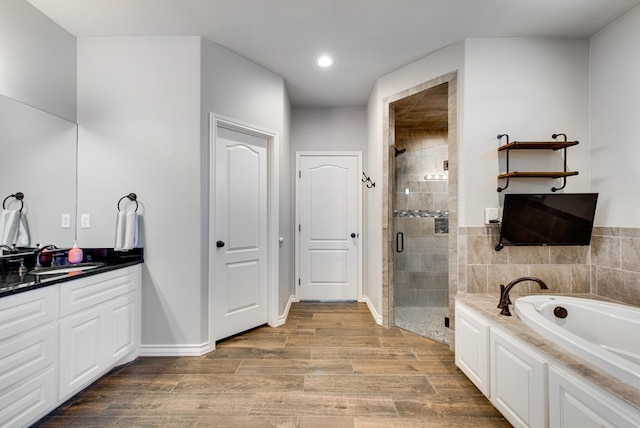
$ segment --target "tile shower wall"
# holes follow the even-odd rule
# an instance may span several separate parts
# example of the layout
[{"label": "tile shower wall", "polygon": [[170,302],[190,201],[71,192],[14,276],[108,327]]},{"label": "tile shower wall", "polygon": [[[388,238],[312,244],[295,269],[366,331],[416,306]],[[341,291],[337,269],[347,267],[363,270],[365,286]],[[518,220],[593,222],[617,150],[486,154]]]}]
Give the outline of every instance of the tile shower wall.
[{"label": "tile shower wall", "polygon": [[443,167],[443,162],[448,159],[448,136],[446,130],[408,130],[396,128],[396,149],[406,149],[405,153],[395,158],[395,207],[394,212],[396,231],[404,234],[404,252],[395,252],[394,277],[394,306],[399,307],[448,307],[448,180],[442,176],[447,174]]},{"label": "tile shower wall", "polygon": [[[505,247],[500,252],[494,249],[498,241],[499,228],[495,227],[459,227],[458,250],[459,283],[458,292],[465,293],[499,293],[499,285],[508,283],[517,277],[528,276],[538,277],[546,282],[550,289],[550,293],[591,293],[634,305],[640,305],[640,228],[612,228],[594,227],[591,247],[575,246],[561,246]],[[522,283],[513,289],[514,295],[539,292],[537,285],[532,283]]]}]

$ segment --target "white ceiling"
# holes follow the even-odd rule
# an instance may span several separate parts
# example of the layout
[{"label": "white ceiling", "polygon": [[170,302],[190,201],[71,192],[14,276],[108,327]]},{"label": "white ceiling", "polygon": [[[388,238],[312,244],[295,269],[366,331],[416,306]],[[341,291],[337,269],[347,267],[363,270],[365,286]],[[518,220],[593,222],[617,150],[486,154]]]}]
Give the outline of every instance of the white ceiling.
[{"label": "white ceiling", "polygon": [[[334,106],[365,105],[376,79],[448,45],[466,38],[481,37],[588,37],[639,4],[640,0],[27,0],[76,37],[107,36],[171,36],[198,35],[217,43],[284,78],[293,106]],[[313,61],[320,53],[330,53],[335,59],[334,67],[320,70]]]}]

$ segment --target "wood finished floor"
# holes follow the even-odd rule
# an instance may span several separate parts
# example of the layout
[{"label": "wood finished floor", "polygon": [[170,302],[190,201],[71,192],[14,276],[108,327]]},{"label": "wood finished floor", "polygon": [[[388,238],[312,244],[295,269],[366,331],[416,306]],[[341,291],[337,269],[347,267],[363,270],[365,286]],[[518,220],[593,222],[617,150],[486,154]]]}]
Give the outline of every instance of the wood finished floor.
[{"label": "wood finished floor", "polygon": [[397,328],[386,329],[376,325],[365,304],[296,303],[292,307],[286,324],[276,329],[265,326],[218,343],[215,351],[202,357],[140,358],[112,372],[41,421],[37,427],[283,427],[333,428],[448,427],[507,427],[511,426],[455,366],[453,353],[444,345]]}]

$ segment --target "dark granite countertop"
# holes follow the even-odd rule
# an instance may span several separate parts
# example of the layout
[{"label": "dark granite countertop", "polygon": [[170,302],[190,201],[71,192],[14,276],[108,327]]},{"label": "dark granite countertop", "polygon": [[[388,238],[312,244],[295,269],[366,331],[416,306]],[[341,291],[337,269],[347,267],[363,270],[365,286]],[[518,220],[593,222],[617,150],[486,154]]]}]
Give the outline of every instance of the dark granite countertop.
[{"label": "dark granite countertop", "polygon": [[[100,263],[100,266],[87,270],[72,272],[37,276],[31,273],[35,265],[35,255],[31,252],[24,252],[20,255],[5,256],[0,261],[0,298],[60,283],[90,276],[143,263],[144,259],[143,248],[137,248],[127,251],[115,251],[111,248],[89,248],[83,250],[83,263]],[[56,258],[58,268],[78,266],[67,262],[63,252],[69,250],[56,250],[53,254],[59,254]],[[51,254],[46,254],[41,258],[43,267],[51,267]],[[20,259],[22,259],[26,268],[26,272],[19,273]]]}]

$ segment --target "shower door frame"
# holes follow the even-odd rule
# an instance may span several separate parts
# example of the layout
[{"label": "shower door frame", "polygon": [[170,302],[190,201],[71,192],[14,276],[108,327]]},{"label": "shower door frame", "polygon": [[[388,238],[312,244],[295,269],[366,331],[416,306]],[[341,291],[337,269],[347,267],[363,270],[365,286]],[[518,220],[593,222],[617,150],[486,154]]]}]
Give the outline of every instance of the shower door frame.
[{"label": "shower door frame", "polygon": [[448,202],[449,208],[448,277],[450,326],[449,339],[449,345],[452,349],[454,345],[453,335],[454,327],[454,297],[457,291],[458,277],[457,243],[458,239],[458,155],[458,88],[457,71],[453,71],[388,97],[383,102],[383,121],[385,125],[383,131],[383,171],[387,172],[383,177],[382,183],[383,189],[383,209],[382,216],[383,232],[382,243],[383,259],[388,262],[382,273],[383,323],[384,327],[392,327],[394,318],[393,307],[394,281],[395,221],[394,217],[395,169],[394,155],[395,141],[395,121],[392,103],[406,97],[448,82],[448,137],[449,171]]}]

